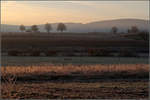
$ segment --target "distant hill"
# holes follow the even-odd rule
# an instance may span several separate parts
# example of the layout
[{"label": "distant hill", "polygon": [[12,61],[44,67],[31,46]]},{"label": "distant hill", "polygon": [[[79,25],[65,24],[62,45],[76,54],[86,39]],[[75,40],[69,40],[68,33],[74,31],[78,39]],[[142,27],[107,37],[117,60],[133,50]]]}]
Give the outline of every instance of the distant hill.
[{"label": "distant hill", "polygon": [[[93,22],[85,24],[79,23],[65,23],[67,27],[67,32],[75,32],[79,33],[80,32],[84,33],[91,32],[110,32],[111,28],[114,26],[118,27],[119,30],[117,31],[122,32],[126,32],[128,28],[129,29],[132,26],[136,26],[141,30],[149,30],[149,22],[148,20],[134,19],[117,19],[115,20],[109,20],[101,21]],[[17,32],[21,31],[19,30],[19,26],[17,25],[11,25],[1,24],[1,32]],[[56,32],[56,28],[58,23],[51,23],[53,29],[52,32]],[[39,29],[39,31],[44,32],[45,32],[44,25],[38,25]],[[30,27],[31,26],[26,26],[26,29],[29,29]]]}]

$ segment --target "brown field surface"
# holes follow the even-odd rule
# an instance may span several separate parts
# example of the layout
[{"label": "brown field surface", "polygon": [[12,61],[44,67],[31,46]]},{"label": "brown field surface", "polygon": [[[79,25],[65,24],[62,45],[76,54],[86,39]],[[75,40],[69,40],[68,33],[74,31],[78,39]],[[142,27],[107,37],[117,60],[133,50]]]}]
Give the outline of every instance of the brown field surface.
[{"label": "brown field surface", "polygon": [[35,99],[47,99],[54,98],[52,99],[61,98],[66,98],[93,99],[98,99],[96,98],[103,99],[107,98],[112,99],[131,99],[144,98],[148,98],[148,87],[149,69],[149,65],[147,64],[122,64],[118,65],[113,64],[115,65],[59,65],[27,66],[13,66],[1,67],[2,76],[1,93],[2,98],[22,98],[28,99],[26,98]]},{"label": "brown field surface", "polygon": [[44,33],[28,33],[24,34],[18,33],[19,34],[12,33],[12,35],[10,34],[2,35],[2,41],[1,41],[3,49],[4,48],[10,49],[15,48],[13,49],[17,48],[19,49],[24,48],[28,49],[29,48],[32,46],[36,48],[43,48],[43,50],[46,46],[46,48],[51,47],[69,47],[67,46],[74,47],[105,47],[110,46],[115,47],[113,46],[117,47],[121,46],[122,47],[148,47],[148,42],[141,40],[136,40],[127,38],[119,35],[115,35],[107,33],[103,34],[102,33],[98,34],[91,33],[87,34],[81,33],[52,33],[48,34]]},{"label": "brown field surface", "polygon": [[17,77],[24,77],[29,76],[27,77],[38,76],[43,76],[41,75],[50,76],[65,76],[69,78],[69,76],[99,76],[99,78],[106,78],[104,77],[110,78],[114,77],[115,78],[135,78],[148,78],[149,68],[148,64],[123,64],[103,65],[99,64],[95,65],[74,65],[70,64],[68,65],[55,65],[31,66],[11,66],[1,67],[2,76],[13,75],[14,75]]},{"label": "brown field surface", "polygon": [[1,95],[3,99],[5,98],[24,99],[148,99],[148,82],[131,82],[121,81],[119,82],[98,82],[92,83],[82,82],[51,82],[33,83],[19,83],[12,87],[2,83],[2,95]]}]

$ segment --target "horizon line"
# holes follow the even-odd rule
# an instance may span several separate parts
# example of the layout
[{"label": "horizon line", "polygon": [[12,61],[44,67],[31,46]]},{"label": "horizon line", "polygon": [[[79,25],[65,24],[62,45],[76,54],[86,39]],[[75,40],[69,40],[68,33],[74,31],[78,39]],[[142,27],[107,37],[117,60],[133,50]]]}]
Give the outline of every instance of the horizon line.
[{"label": "horizon line", "polygon": [[38,25],[43,25],[47,23],[52,24],[64,23],[68,24],[66,23],[73,23],[78,24],[76,23],[81,24],[87,24],[95,22],[99,22],[108,21],[123,20],[141,20],[150,21],[150,19],[134,18],[117,18],[119,19],[115,19],[101,20],[93,21],[85,23],[79,22],[57,22],[53,23],[55,22],[52,23],[46,22],[43,24],[34,24],[30,25],[18,24],[9,24],[1,23],[2,26],[2,24],[5,25],[12,25],[16,26],[21,25],[27,26]]}]

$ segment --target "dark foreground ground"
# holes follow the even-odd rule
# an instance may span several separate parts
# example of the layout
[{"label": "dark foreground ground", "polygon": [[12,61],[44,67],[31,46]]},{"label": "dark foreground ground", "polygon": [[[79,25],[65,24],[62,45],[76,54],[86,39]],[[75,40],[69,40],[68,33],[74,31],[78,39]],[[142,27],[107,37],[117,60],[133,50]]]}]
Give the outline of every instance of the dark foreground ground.
[{"label": "dark foreground ground", "polygon": [[1,95],[3,99],[9,98],[14,99],[148,99],[149,89],[149,80],[148,82],[149,76],[149,68],[148,64],[125,64],[115,65],[111,64],[111,65],[64,65],[30,66],[11,66],[3,67],[1,68],[2,74]]},{"label": "dark foreground ground", "polygon": [[[107,81],[109,82],[98,82],[90,83],[82,82],[84,83],[76,82],[50,82],[32,83],[20,83],[16,84],[12,92],[11,90],[11,95],[9,95],[5,90],[3,91],[2,89],[2,98],[9,98],[28,99],[65,99],[63,98],[70,99],[68,98],[73,99],[138,99],[142,98],[144,99],[148,99],[148,82],[146,81],[139,81],[131,82],[123,81],[113,82]],[[3,85],[2,83],[2,87],[5,87],[4,83]]]}]

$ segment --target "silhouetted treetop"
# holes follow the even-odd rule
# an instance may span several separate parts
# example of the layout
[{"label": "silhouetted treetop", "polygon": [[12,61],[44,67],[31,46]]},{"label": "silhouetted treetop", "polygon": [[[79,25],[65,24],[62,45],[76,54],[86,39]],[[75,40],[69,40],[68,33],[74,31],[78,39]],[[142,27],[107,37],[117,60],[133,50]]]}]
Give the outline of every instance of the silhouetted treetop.
[{"label": "silhouetted treetop", "polygon": [[63,31],[67,30],[66,25],[62,23],[59,23],[57,27],[57,31],[59,31],[63,32]]},{"label": "silhouetted treetop", "polygon": [[115,25],[113,28],[112,26],[112,30],[111,30],[114,34],[117,33],[118,29]]},{"label": "silhouetted treetop", "polygon": [[31,27],[32,31],[37,32],[38,30],[38,29],[37,25],[32,25]]},{"label": "silhouetted treetop", "polygon": [[25,32],[25,28],[26,29],[24,25],[20,25],[19,29],[23,32],[24,30]]},{"label": "silhouetted treetop", "polygon": [[47,23],[45,25],[45,29],[49,34],[50,30],[52,30],[51,24]]},{"label": "silhouetted treetop", "polygon": [[133,33],[135,33],[139,32],[139,30],[137,26],[132,26],[130,31]]}]

